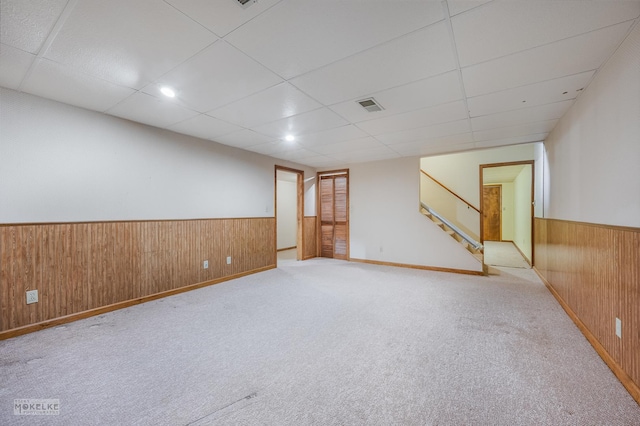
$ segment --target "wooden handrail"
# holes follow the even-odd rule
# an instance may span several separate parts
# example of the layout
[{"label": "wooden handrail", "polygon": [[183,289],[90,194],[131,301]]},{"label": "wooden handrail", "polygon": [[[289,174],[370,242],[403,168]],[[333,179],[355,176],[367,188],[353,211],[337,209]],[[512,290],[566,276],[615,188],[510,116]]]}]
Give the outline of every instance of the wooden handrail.
[{"label": "wooden handrail", "polygon": [[468,207],[470,207],[479,213],[480,213],[480,210],[465,200],[457,194],[430,175],[426,172],[424,170],[420,169],[421,173],[422,173],[443,188],[460,200],[465,203]]}]

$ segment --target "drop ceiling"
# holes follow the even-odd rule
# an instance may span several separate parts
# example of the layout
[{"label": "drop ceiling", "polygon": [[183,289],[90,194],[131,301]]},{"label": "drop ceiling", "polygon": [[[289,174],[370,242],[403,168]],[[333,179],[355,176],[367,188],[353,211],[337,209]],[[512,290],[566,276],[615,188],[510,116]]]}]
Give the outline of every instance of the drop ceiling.
[{"label": "drop ceiling", "polygon": [[[0,86],[10,88],[118,117],[319,168],[408,156],[421,156],[543,140],[640,19],[640,0],[531,0],[527,1],[435,0],[260,0],[243,9],[236,0],[2,0],[0,14]],[[356,102],[373,97],[384,110],[370,113]],[[170,99],[159,93],[162,86],[174,88],[177,97]],[[285,142],[285,135],[295,136],[295,142]]]}]

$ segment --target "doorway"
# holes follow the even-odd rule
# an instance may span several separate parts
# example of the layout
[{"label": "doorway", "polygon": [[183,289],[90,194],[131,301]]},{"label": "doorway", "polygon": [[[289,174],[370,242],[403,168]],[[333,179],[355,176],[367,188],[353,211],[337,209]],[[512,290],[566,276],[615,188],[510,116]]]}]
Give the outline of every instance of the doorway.
[{"label": "doorway", "polygon": [[321,257],[326,257],[345,260],[349,260],[349,177],[348,170],[338,170],[318,173],[317,177],[318,187],[318,233],[320,237],[318,243],[318,251]]},{"label": "doorway", "polygon": [[278,260],[302,260],[303,256],[303,241],[304,185],[303,181],[304,175],[303,171],[275,165],[275,192],[274,197],[275,215],[276,223],[275,227],[276,239],[276,265]]},{"label": "doorway", "polygon": [[533,238],[534,190],[534,160],[513,162],[488,164],[480,165],[480,207],[481,215],[480,238],[485,247],[484,251],[485,261],[488,265],[524,268],[529,268],[533,263],[534,257]]}]

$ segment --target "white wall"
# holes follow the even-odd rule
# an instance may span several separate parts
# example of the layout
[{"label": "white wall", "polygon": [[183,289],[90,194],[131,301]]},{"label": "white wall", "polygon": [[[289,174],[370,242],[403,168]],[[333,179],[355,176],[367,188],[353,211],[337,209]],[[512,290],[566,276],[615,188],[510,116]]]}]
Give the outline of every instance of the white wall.
[{"label": "white wall", "polygon": [[482,270],[481,264],[459,244],[419,212],[419,198],[420,162],[418,158],[401,158],[401,159],[350,165],[350,257],[371,260],[478,271]]},{"label": "white wall", "polygon": [[514,186],[513,182],[504,182],[499,184],[502,186],[501,214],[502,218],[502,240],[513,241],[514,237],[515,216],[514,205]]},{"label": "white wall", "polygon": [[544,209],[546,217],[577,221],[636,227],[640,227],[640,26],[637,22],[631,33],[568,112],[560,121],[545,142],[549,167],[545,172],[546,189]]},{"label": "white wall", "polygon": [[[304,170],[307,177],[315,176],[315,169],[164,130],[159,129],[6,89],[0,89],[0,223],[209,218],[224,217],[274,217],[274,163]],[[304,211],[315,212],[315,193],[309,184]]]},{"label": "white wall", "polygon": [[277,216],[277,249],[289,248],[297,246],[297,190],[296,183],[282,180],[277,180]]},{"label": "white wall", "polygon": [[526,165],[518,175],[513,182],[514,200],[514,229],[513,240],[523,254],[531,261],[532,253],[531,230],[532,232],[531,213],[531,165]]},{"label": "white wall", "polygon": [[531,160],[535,160],[536,148],[542,143],[532,143],[495,148],[423,158],[421,160],[421,167],[439,181],[479,209],[480,206],[479,165],[484,164]]}]

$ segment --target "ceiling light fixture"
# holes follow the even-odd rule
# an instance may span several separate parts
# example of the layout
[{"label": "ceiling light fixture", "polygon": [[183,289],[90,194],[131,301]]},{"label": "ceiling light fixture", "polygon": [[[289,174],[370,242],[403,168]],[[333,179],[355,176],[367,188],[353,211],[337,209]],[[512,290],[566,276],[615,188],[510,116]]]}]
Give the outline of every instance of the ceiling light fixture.
[{"label": "ceiling light fixture", "polygon": [[162,94],[170,98],[174,98],[176,94],[175,95],[175,91],[172,88],[165,86],[160,89],[160,90]]},{"label": "ceiling light fixture", "polygon": [[293,135],[289,134],[285,136],[285,140],[288,142],[292,142],[296,139],[295,138]]}]

